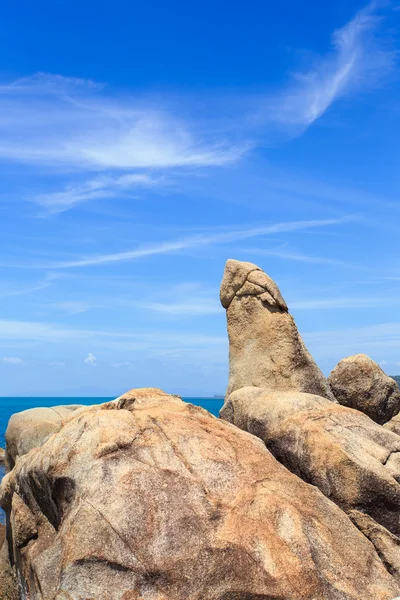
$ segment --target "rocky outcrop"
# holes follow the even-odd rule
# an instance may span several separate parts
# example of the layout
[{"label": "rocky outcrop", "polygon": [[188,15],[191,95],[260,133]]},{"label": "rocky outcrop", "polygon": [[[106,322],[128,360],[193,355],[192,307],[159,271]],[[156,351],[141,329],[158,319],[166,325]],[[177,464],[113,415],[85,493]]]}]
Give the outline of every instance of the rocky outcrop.
[{"label": "rocky outcrop", "polygon": [[77,600],[83,598],[102,600],[315,600],[390,600],[400,594],[399,585],[384,566],[371,544],[342,511],[315,488],[306,484],[279,464],[257,438],[213,417],[207,412],[157,390],[133,390],[114,402],[73,412],[61,429],[41,446],[20,457],[13,470],[2,482],[1,502],[7,511],[11,527],[14,555],[25,597],[31,600]]},{"label": "rocky outcrop", "polygon": [[82,407],[79,405],[71,405],[69,406],[57,406],[49,408],[35,408],[16,413],[10,418],[6,433],[6,448],[5,461],[7,470],[11,470],[15,464],[17,457],[25,454],[34,448],[42,445],[48,436],[60,430],[64,418],[68,417],[72,411]]},{"label": "rocky outcrop", "polygon": [[362,411],[379,424],[384,424],[400,411],[400,392],[396,381],[385,374],[378,364],[364,354],[358,354],[342,359],[333,370],[328,378],[328,382],[337,401],[341,404]]},{"label": "rocky outcrop", "polygon": [[8,546],[6,538],[6,529],[4,525],[0,524],[0,600],[18,600],[17,581],[15,571],[11,566],[9,558]]},{"label": "rocky outcrop", "polygon": [[365,415],[354,410],[332,403],[322,397],[301,393],[283,392],[273,393],[261,388],[247,387],[232,393],[221,413],[221,417],[229,416],[229,420],[242,429],[260,437],[277,459],[293,472],[318,488],[345,511],[357,510],[369,515],[378,523],[396,535],[400,535],[400,437],[377,425]]},{"label": "rocky outcrop", "polygon": [[[331,401],[331,395],[326,390],[321,374],[307,353],[275,284],[253,265],[228,261],[221,289],[221,300],[227,311],[231,367],[227,398],[220,414],[222,418],[259,437],[278,460],[299,477],[316,486],[350,516],[355,524],[374,545],[389,571],[399,577],[400,553],[400,437],[378,425],[362,413]],[[255,272],[264,281],[275,304],[259,291],[248,286],[250,275]],[[303,393],[316,389],[316,393]]]},{"label": "rocky outcrop", "polygon": [[276,284],[258,267],[251,263],[227,260],[220,293],[221,302],[226,310],[230,348],[229,360],[230,368],[227,395],[246,386],[254,386],[276,391],[295,391],[312,393],[334,400],[333,395],[325,378],[308,352]]},{"label": "rocky outcrop", "polygon": [[5,461],[5,450],[2,448],[0,448],[0,466],[4,465]]}]

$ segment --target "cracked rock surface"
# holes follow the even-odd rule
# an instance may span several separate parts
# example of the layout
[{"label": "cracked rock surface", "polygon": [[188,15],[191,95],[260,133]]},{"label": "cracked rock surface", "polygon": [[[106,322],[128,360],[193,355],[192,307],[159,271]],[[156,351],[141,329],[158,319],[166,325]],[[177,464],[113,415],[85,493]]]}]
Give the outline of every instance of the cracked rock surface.
[{"label": "cracked rock surface", "polygon": [[1,485],[1,503],[6,510],[11,528],[13,557],[22,583],[23,597],[32,600],[273,600],[390,600],[400,594],[399,585],[385,567],[369,540],[354,526],[346,514],[314,487],[306,484],[279,464],[260,440],[198,408],[156,389],[132,390],[114,402],[82,409],[70,415],[61,428],[41,446],[20,457]]}]

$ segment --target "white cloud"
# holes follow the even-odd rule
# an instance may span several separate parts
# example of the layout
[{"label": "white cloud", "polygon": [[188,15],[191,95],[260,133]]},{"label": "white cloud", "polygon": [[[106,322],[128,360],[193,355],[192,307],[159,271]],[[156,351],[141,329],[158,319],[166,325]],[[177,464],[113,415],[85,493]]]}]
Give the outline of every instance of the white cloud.
[{"label": "white cloud", "polygon": [[87,357],[84,360],[85,363],[91,365],[96,365],[96,356],[91,353],[89,353]]},{"label": "white cloud", "polygon": [[237,160],[246,149],[227,144],[224,139],[218,139],[213,134],[202,137],[196,134],[191,123],[183,121],[165,109],[157,107],[151,100],[146,101],[121,96],[117,99],[106,94],[105,90],[91,82],[46,74],[39,74],[0,87],[0,157],[21,163],[81,169],[109,170],[114,169],[138,169],[220,165]]},{"label": "white cloud", "polygon": [[376,15],[377,3],[371,2],[356,14],[354,18],[343,27],[333,32],[332,39],[332,50],[328,55],[320,57],[308,71],[296,74],[293,85],[271,101],[268,107],[271,119],[293,127],[306,128],[322,116],[335,100],[359,90],[376,86],[394,65],[395,53],[384,47],[376,36],[383,19]]},{"label": "white cloud", "polygon": [[232,231],[224,231],[210,234],[208,232],[174,241],[163,242],[124,252],[87,257],[81,259],[48,265],[42,267],[58,269],[92,266],[111,263],[133,260],[153,255],[177,252],[188,249],[221,244],[227,244],[238,241],[266,235],[271,235],[279,233],[286,233],[339,224],[344,223],[350,219],[345,218],[302,221],[293,221],[278,223]]},{"label": "white cloud", "polygon": [[17,357],[4,357],[0,359],[1,362],[5,363],[3,364],[19,365],[23,365],[24,363],[24,362],[21,358]]},{"label": "white cloud", "polygon": [[145,173],[132,173],[117,177],[105,176],[90,179],[80,184],[68,184],[62,192],[45,193],[29,196],[30,200],[45,208],[48,213],[53,214],[62,212],[70,209],[79,204],[87,202],[94,199],[108,198],[131,194],[136,190],[153,187],[163,182],[165,185],[165,178],[151,176]]}]

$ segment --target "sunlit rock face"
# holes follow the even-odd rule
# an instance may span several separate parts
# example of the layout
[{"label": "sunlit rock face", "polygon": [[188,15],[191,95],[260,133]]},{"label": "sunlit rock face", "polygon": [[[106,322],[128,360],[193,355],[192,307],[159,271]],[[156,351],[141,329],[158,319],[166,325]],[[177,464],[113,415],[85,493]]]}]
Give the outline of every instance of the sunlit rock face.
[{"label": "sunlit rock face", "polygon": [[230,376],[227,396],[220,414],[222,418],[259,437],[278,460],[299,477],[316,486],[347,513],[356,525],[375,546],[388,570],[398,578],[400,573],[400,437],[377,424],[364,414],[333,401],[332,392],[306,349],[275,283],[255,265],[228,260],[221,287],[221,301],[227,312],[227,322],[230,344]]},{"label": "sunlit rock face", "polygon": [[341,360],[328,377],[328,381],[333,392],[339,403],[363,412],[379,424],[384,424],[400,412],[400,392],[396,381],[384,373],[380,366],[365,354],[358,354]]},{"label": "sunlit rock face", "polygon": [[373,547],[339,508],[314,487],[308,485],[277,462],[261,441],[204,411],[155,389],[133,390],[116,401],[73,412],[60,429],[40,447],[19,458],[12,472],[7,475],[1,486],[1,502],[8,514],[14,559],[20,577],[24,599],[43,600],[231,600],[390,600],[400,593],[399,586],[384,566]]},{"label": "sunlit rock face", "polygon": [[229,380],[227,396],[234,391],[246,386],[254,386],[276,391],[296,391],[312,393],[334,400],[333,395],[325,378],[307,350],[284,300],[275,282],[254,264],[228,259],[221,286],[220,297],[222,304],[226,310],[228,331],[230,345],[229,356]]}]

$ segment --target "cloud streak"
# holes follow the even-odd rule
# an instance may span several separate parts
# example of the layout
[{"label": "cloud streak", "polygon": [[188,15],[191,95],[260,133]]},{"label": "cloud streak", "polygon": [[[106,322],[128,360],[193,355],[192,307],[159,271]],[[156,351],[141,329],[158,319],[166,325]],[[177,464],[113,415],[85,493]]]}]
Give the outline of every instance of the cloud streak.
[{"label": "cloud streak", "polygon": [[155,255],[177,252],[190,249],[230,243],[257,237],[271,235],[281,233],[288,233],[320,227],[324,227],[339,224],[349,220],[348,218],[301,221],[284,222],[246,229],[210,234],[204,234],[183,238],[179,240],[163,242],[152,245],[123,252],[93,256],[71,261],[56,263],[49,265],[43,265],[43,268],[61,269],[85,267],[135,260]]},{"label": "cloud streak", "polygon": [[157,178],[146,173],[130,173],[118,177],[106,176],[101,176],[84,181],[79,184],[68,184],[63,191],[51,193],[43,193],[27,197],[30,200],[43,207],[47,214],[54,214],[63,212],[83,203],[96,199],[113,198],[117,193],[119,197],[132,195],[135,191],[152,188],[165,182],[165,178],[159,177]]},{"label": "cloud streak", "polygon": [[379,38],[379,31],[383,19],[375,13],[378,7],[376,2],[371,2],[356,14],[354,18],[341,28],[334,31],[332,35],[332,48],[329,53],[316,59],[312,67],[303,72],[295,74],[292,84],[282,93],[271,99],[268,105],[271,119],[286,126],[304,130],[320,118],[337,99],[365,89],[376,87],[393,67],[395,60],[395,53],[386,47]]}]

